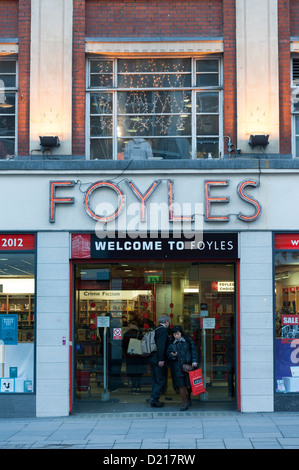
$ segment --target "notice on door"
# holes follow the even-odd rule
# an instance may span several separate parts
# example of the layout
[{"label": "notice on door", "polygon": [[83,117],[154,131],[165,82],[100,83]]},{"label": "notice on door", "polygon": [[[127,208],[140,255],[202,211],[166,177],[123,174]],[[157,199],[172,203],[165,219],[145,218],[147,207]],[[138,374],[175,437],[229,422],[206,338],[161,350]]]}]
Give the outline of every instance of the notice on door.
[{"label": "notice on door", "polygon": [[205,329],[215,329],[215,318],[202,318],[202,328]]},{"label": "notice on door", "polygon": [[100,317],[99,315],[97,318],[97,327],[102,328],[111,326],[110,325],[110,317],[106,316]]}]

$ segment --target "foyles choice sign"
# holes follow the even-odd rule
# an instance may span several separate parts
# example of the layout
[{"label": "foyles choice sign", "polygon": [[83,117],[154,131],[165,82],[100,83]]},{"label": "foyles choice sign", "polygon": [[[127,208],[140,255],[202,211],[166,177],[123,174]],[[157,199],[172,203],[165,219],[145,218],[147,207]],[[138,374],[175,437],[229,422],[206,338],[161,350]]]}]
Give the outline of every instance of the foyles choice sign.
[{"label": "foyles choice sign", "polygon": [[[146,222],[148,213],[153,214],[157,213],[157,202],[151,202],[158,200],[160,205],[167,206],[167,217],[169,222],[185,222],[196,223],[197,214],[206,222],[229,223],[232,211],[241,222],[251,223],[257,220],[261,213],[261,206],[254,196],[254,191],[259,185],[254,179],[248,179],[237,183],[224,179],[210,179],[206,180],[192,179],[188,183],[190,189],[196,189],[198,196],[193,196],[192,207],[196,209],[194,213],[184,213],[184,206],[192,203],[188,199],[189,191],[185,192],[186,196],[184,201],[175,202],[175,186],[174,181],[167,179],[157,179],[149,183],[146,190],[142,189],[133,181],[125,178],[119,184],[112,181],[97,181],[89,186],[84,193],[81,188],[81,182],[72,180],[50,181],[49,202],[49,223],[55,223],[56,212],[61,205],[73,205],[77,203],[74,194],[74,186],[79,185],[80,193],[85,210],[88,217],[98,222],[108,223],[116,220],[125,209],[127,213],[133,214],[131,208],[126,201],[128,196],[137,203],[139,223]],[[234,194],[235,204],[230,210],[230,196]],[[95,201],[100,199],[101,203],[94,209]],[[167,192],[159,189],[163,186],[167,188]]]}]

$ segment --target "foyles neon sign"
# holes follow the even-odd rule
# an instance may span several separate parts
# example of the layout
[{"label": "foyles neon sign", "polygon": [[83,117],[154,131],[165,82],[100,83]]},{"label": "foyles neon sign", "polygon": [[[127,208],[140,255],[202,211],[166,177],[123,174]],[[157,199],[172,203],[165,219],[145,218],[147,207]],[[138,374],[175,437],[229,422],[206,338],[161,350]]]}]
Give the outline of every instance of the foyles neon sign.
[{"label": "foyles neon sign", "polygon": [[[86,212],[93,220],[100,222],[108,222],[116,219],[125,207],[125,194],[120,185],[110,181],[97,181],[89,186],[84,196],[84,204]],[[140,221],[146,221],[147,209],[147,203],[152,195],[157,189],[162,181],[166,181],[168,186],[168,198],[169,222],[180,221],[194,221],[194,215],[186,216],[175,214],[174,205],[174,182],[169,179],[166,180],[158,179],[152,182],[145,192],[142,192],[134,182],[130,180],[125,180],[127,186],[141,204]],[[204,218],[205,222],[230,222],[230,215],[215,215],[213,204],[228,204],[231,199],[227,196],[215,196],[214,189],[222,187],[228,187],[230,184],[228,180],[214,180],[215,179],[204,180]],[[255,180],[250,179],[240,182],[236,189],[238,197],[249,205],[249,213],[244,214],[240,211],[236,218],[244,222],[252,222],[258,219],[261,213],[261,206],[259,202],[245,192],[248,187],[257,188],[258,184]],[[61,197],[57,196],[57,191],[61,188],[72,188],[78,183],[72,180],[68,181],[50,181],[50,198],[49,222],[55,223],[56,206],[62,204],[75,204],[75,197]],[[93,209],[91,205],[91,198],[94,193],[108,188],[118,196],[117,208],[109,214],[97,214]]]}]

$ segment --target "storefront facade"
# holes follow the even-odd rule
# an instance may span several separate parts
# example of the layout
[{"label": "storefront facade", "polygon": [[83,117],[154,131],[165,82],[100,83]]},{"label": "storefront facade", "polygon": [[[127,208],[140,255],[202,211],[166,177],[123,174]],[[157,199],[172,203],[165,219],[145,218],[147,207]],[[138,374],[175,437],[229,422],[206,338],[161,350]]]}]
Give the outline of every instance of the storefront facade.
[{"label": "storefront facade", "polygon": [[[91,400],[101,402],[104,396],[120,401],[131,394],[132,385],[123,353],[124,337],[132,313],[137,314],[142,333],[153,325],[161,313],[169,314],[173,324],[180,324],[196,342],[207,385],[207,402],[229,404],[242,411],[273,411],[275,399],[274,383],[273,248],[272,240],[275,222],[265,202],[272,199],[277,210],[279,201],[277,188],[283,184],[275,172],[251,170],[249,174],[226,173],[225,178],[216,171],[207,170],[172,176],[173,192],[169,198],[169,180],[155,174],[144,176],[137,170],[128,174],[128,179],[144,196],[155,181],[160,180],[159,186],[146,200],[138,199],[123,176],[118,180],[112,170],[99,180],[94,173],[81,176],[78,182],[76,174],[50,175],[44,174],[22,177],[7,217],[7,224],[15,230],[17,224],[36,234],[35,338],[35,379],[30,396],[37,416],[68,415],[78,403]],[[105,317],[109,317],[110,325],[107,331],[107,379],[104,391],[103,345]],[[150,376],[145,366],[139,400],[146,401],[150,387]],[[90,390],[78,390],[78,374],[81,370],[90,374]],[[2,397],[13,403],[29,395],[28,391],[21,396],[16,390]],[[226,358],[228,332],[233,336],[233,359]],[[8,191],[11,184],[6,175],[1,190]],[[228,383],[232,370],[234,374],[232,391]],[[170,375],[168,394],[174,394]],[[124,231],[121,217],[125,218],[128,230]],[[186,199],[186,185],[193,188]],[[97,222],[95,217],[111,219]],[[18,218],[12,216],[18,206]],[[253,218],[252,222],[245,222],[243,218]],[[39,205],[31,204],[38,198]],[[14,363],[5,367],[17,367]]]},{"label": "storefront facade", "polygon": [[[3,207],[0,228],[0,325],[1,339],[0,416],[64,416],[74,411],[77,405],[113,400],[145,403],[150,391],[150,375],[147,361],[129,361],[127,344],[130,323],[143,334],[166,312],[171,318],[171,325],[180,324],[195,342],[208,391],[194,406],[217,404],[244,412],[264,412],[298,409],[297,265],[298,136],[298,0],[196,0],[175,3],[171,11],[167,2],[141,0],[115,1],[87,0],[8,0],[0,3],[1,42],[0,55],[0,199]],[[178,409],[178,396],[169,370],[167,388],[169,409]]]}]

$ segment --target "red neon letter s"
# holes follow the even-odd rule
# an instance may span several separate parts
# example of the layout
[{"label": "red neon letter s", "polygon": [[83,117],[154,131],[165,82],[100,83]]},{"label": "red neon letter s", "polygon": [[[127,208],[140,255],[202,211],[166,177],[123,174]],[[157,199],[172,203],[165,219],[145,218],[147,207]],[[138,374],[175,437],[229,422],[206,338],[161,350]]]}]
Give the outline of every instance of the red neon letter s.
[{"label": "red neon letter s", "polygon": [[257,219],[259,216],[261,212],[261,207],[259,203],[253,198],[245,195],[244,193],[244,189],[248,186],[257,187],[258,185],[255,181],[251,180],[247,180],[249,181],[244,181],[239,184],[237,190],[238,195],[241,199],[250,204],[254,206],[255,210],[254,214],[250,216],[246,216],[241,213],[238,214],[238,218],[243,221],[247,222],[251,222]]}]

